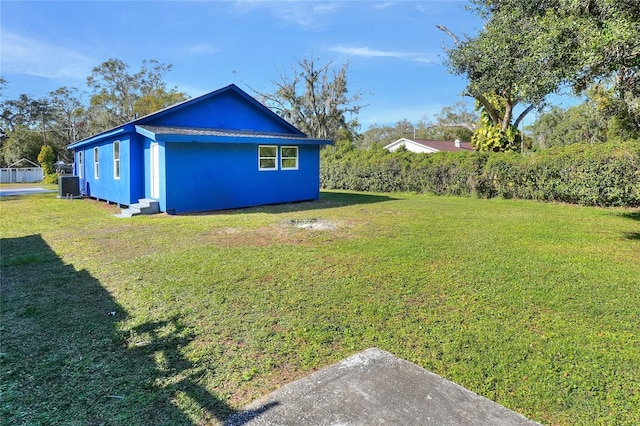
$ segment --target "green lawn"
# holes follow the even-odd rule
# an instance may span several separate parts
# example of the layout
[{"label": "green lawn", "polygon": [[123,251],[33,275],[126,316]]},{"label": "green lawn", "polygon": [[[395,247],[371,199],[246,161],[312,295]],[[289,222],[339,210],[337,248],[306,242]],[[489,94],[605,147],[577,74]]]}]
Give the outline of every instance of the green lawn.
[{"label": "green lawn", "polygon": [[[55,194],[0,198],[2,279],[1,283],[0,414],[3,424],[214,424],[255,398],[373,345],[419,365],[544,424],[640,424],[640,211],[590,208],[542,203],[400,194],[357,194],[329,192],[316,202],[196,215],[113,218],[118,208],[91,200],[58,200]],[[326,229],[301,229],[303,222],[324,225]]]}]

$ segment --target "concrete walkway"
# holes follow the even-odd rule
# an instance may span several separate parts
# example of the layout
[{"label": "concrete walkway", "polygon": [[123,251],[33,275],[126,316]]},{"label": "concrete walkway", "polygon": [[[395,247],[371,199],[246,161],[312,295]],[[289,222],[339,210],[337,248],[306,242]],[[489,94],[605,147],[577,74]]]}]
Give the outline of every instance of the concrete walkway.
[{"label": "concrete walkway", "polygon": [[319,371],[307,377],[287,385],[264,398],[249,405],[244,412],[238,413],[227,420],[226,426],[305,425],[400,425],[531,426],[539,424],[420,367],[376,348],[371,348]]},{"label": "concrete walkway", "polygon": [[0,188],[0,197],[5,196],[9,196],[24,195],[38,193],[56,192],[56,190],[50,190],[39,187],[10,187],[8,188]]}]

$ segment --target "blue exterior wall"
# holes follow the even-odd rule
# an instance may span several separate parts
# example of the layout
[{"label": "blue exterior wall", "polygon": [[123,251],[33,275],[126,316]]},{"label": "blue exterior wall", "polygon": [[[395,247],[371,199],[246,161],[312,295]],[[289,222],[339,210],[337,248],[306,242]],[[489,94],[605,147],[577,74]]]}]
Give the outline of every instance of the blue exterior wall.
[{"label": "blue exterior wall", "polygon": [[[116,203],[126,205],[130,205],[135,194],[132,194],[130,182],[131,170],[131,140],[129,135],[121,135],[76,150],[76,165],[78,161],[78,150],[83,153],[83,161],[80,182],[81,190],[90,196]],[[120,142],[120,179],[116,178],[114,174],[114,141]],[[97,146],[98,150],[98,178],[95,177],[94,150]]]},{"label": "blue exterior wall", "polygon": [[[83,153],[82,170],[75,170],[81,178],[81,189],[89,196],[124,205],[130,205],[142,198],[151,198],[151,143],[158,143],[159,150],[159,202],[161,211],[180,213],[225,209],[319,199],[319,177],[320,145],[328,141],[306,140],[301,132],[231,84],[225,88],[136,120],[69,146],[76,151],[76,163],[78,167],[78,151]],[[154,142],[155,135],[135,127],[144,125],[247,131],[271,135],[261,139],[270,141],[266,145],[298,146],[298,170],[259,171],[258,166],[258,143],[250,135],[240,142],[199,138],[197,133],[172,143],[170,137]],[[114,179],[113,143],[120,140],[120,179]],[[98,180],[94,176],[93,149],[98,146],[100,173]],[[303,139],[298,141],[279,138],[280,133]],[[192,138],[200,142],[189,142]]]},{"label": "blue exterior wall", "polygon": [[250,144],[211,144],[189,143],[166,143],[165,148],[166,160],[166,198],[165,209],[160,209],[172,213],[179,213],[225,209],[317,199],[319,195],[319,145],[299,145],[298,170],[285,170],[263,171],[258,170],[258,145]]},{"label": "blue exterior wall", "polygon": [[169,114],[151,117],[147,120],[142,120],[142,123],[163,126],[184,126],[217,129],[246,130],[261,132],[292,133],[292,128],[282,121],[276,121],[271,113],[263,110],[250,103],[239,94],[233,91],[227,91],[188,107],[177,110]]}]

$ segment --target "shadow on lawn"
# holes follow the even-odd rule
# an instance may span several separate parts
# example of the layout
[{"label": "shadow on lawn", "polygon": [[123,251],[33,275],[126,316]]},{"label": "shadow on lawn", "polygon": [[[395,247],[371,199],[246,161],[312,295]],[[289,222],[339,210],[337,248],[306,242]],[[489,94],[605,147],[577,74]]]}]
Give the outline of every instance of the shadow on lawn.
[{"label": "shadow on lawn", "polygon": [[624,235],[625,238],[631,240],[640,240],[640,232],[625,232]]},{"label": "shadow on lawn", "polygon": [[[180,410],[175,403],[176,399],[188,400],[194,411],[202,413],[206,420],[222,421],[234,411],[220,398],[199,385],[191,364],[180,352],[194,337],[178,318],[144,323],[129,331],[135,339],[131,348],[127,348],[127,336],[117,326],[129,316],[98,281],[85,271],[76,271],[72,265],[66,265],[38,234],[26,237],[1,240],[0,256],[2,272],[0,280],[2,348],[0,352],[0,389],[3,395],[0,415],[7,424],[63,424],[72,420],[80,424],[192,424],[196,421]],[[247,421],[272,407],[266,406],[248,416]]]},{"label": "shadow on lawn", "polygon": [[630,219],[638,221],[640,221],[640,210],[636,211],[632,211],[621,213],[620,216]]},{"label": "shadow on lawn", "polygon": [[[640,209],[639,211],[635,211],[627,212],[620,214],[621,217],[637,221],[640,221]],[[624,232],[623,234],[625,239],[634,240],[640,240],[640,232]]]},{"label": "shadow on lawn", "polygon": [[339,192],[321,192],[319,200],[261,206],[237,209],[181,214],[186,216],[191,215],[201,216],[208,215],[241,214],[248,213],[263,212],[273,214],[299,212],[334,208],[338,207],[356,205],[363,205],[383,202],[395,200],[396,199],[388,196],[363,193]]}]

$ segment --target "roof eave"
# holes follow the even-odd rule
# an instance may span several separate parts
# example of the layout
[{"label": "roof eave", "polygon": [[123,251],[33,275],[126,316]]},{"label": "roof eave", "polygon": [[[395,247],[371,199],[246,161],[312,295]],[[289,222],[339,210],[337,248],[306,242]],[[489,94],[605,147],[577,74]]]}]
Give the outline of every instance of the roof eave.
[{"label": "roof eave", "polygon": [[290,137],[274,135],[273,136],[265,135],[212,135],[190,134],[184,134],[168,132],[156,132],[143,126],[137,125],[135,128],[137,133],[154,141],[159,142],[194,143],[201,143],[256,144],[272,144],[275,142],[282,144],[288,143],[302,145],[333,145],[333,140],[320,139],[301,137]]},{"label": "roof eave", "polygon": [[330,145],[334,143],[330,140],[324,140],[301,138],[280,138],[276,137],[244,136],[230,136],[208,135],[186,135],[164,134],[155,134],[150,139],[159,142],[188,143],[210,143],[233,144],[264,144],[266,145],[275,143],[280,144],[315,145]]},{"label": "roof eave", "polygon": [[67,150],[75,149],[82,146],[94,143],[103,139],[109,138],[113,136],[126,133],[125,126],[121,126],[110,131],[104,132],[80,141],[67,145]]},{"label": "roof eave", "polygon": [[383,149],[389,149],[411,140],[405,138],[401,138],[401,139],[394,141],[383,147]]}]

